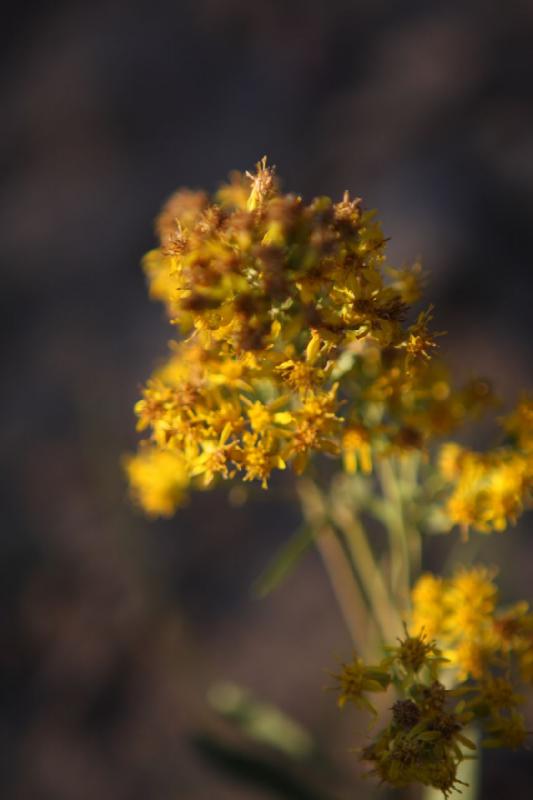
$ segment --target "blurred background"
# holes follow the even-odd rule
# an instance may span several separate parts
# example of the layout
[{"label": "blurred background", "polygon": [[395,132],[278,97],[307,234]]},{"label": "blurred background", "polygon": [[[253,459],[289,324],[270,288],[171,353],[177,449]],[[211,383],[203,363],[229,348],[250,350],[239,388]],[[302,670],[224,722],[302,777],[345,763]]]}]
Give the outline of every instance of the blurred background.
[{"label": "blurred background", "polygon": [[[380,212],[396,266],[420,257],[430,274],[428,295],[436,306],[435,327],[450,331],[442,346],[462,374],[489,373],[508,402],[531,383],[531,270],[533,247],[533,2],[343,0],[253,3],[242,0],[55,2],[13,5],[2,27],[1,217],[3,361],[1,566],[0,795],[7,800],[172,800],[292,798],[323,800],[378,797],[349,749],[357,738],[357,714],[338,714],[323,671],[351,649],[318,558],[310,553],[279,590],[263,601],[253,597],[250,585],[298,523],[298,510],[288,491],[252,493],[246,506],[231,507],[224,490],[198,496],[171,521],[147,522],[129,503],[119,460],[136,443],[132,405],[171,334],[160,306],[149,303],[138,261],[153,242],[153,219],[165,197],[181,185],[214,189],[232,168],[249,169],[266,152],[290,191],[339,196],[346,187]],[[236,682],[287,712],[314,737],[321,752],[309,768],[245,736],[215,715],[205,697],[219,679]],[[501,583],[505,602],[532,594],[531,541],[525,527],[483,540],[485,559],[504,565]],[[484,763],[483,800],[501,797],[511,787],[514,800],[529,797],[533,771],[531,752],[492,754]]]}]

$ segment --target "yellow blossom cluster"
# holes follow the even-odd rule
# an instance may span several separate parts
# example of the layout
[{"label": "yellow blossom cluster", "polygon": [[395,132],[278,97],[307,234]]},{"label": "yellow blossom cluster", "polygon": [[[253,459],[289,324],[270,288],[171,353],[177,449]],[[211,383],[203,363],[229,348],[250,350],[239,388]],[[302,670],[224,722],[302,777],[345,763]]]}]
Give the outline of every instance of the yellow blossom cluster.
[{"label": "yellow blossom cluster", "polygon": [[184,490],[188,487],[189,481],[185,459],[177,452],[146,447],[142,447],[138,456],[127,460],[130,482],[142,506],[149,515],[171,516],[177,505],[181,504],[185,498]]},{"label": "yellow blossom cluster", "polygon": [[426,573],[419,579],[412,592],[413,605],[411,627],[413,631],[424,631],[436,639],[447,661],[443,666],[452,670],[457,680],[466,682],[464,691],[472,695],[466,706],[482,719],[489,738],[483,743],[487,746],[501,746],[516,747],[524,743],[526,734],[523,717],[520,711],[522,698],[515,693],[515,683],[519,680],[528,684],[533,683],[533,615],[524,601],[504,610],[498,606],[498,590],[494,580],[494,571],[481,565],[469,569],[459,568],[449,580]]},{"label": "yellow blossom cluster", "polygon": [[[257,480],[265,487],[272,472],[290,466],[300,474],[314,453],[342,456],[346,470],[371,472],[374,454],[423,449],[429,437],[449,434],[471,414],[476,414],[492,402],[488,384],[478,380],[454,390],[444,364],[431,358],[439,334],[431,333],[432,307],[408,321],[410,306],[420,298],[422,282],[420,266],[396,270],[386,262],[385,239],[373,212],[364,211],[360,200],[345,194],[339,203],[322,196],[307,204],[296,194],[281,194],[274,170],[261,160],[254,174],[234,174],[211,201],[204,192],[180,191],[170,198],[157,220],[159,246],[146,256],[144,264],[152,297],[163,302],[180,340],[173,342],[169,360],[150,378],[136,407],[139,430],[147,433],[146,442],[126,463],[133,494],[148,513],[169,515],[182,500],[186,484],[209,485],[215,478]],[[170,453],[174,458],[178,475],[172,475]]]},{"label": "yellow blossom cluster", "polygon": [[[498,593],[490,571],[480,566],[469,570],[459,569],[449,581],[429,574],[419,580],[413,591],[412,634],[407,630],[396,646],[386,648],[387,655],[378,665],[368,666],[356,656],[336,674],[339,708],[351,703],[359,709],[378,713],[368,696],[394,687],[398,699],[393,703],[391,720],[361,752],[362,760],[370,763],[372,773],[391,786],[402,787],[417,783],[440,789],[446,798],[461,783],[456,774],[466,750],[475,750],[476,746],[468,736],[468,726],[475,723],[484,734],[481,744],[485,747],[521,747],[527,736],[521,707],[523,699],[516,691],[516,662],[524,682],[532,680],[533,618],[524,603],[502,612],[497,609]],[[453,676],[454,689],[447,689],[446,671]]]},{"label": "yellow blossom cluster", "polygon": [[437,641],[449,662],[448,666],[457,670],[459,679],[475,678],[482,679],[496,666],[511,667],[511,658],[516,658],[522,679],[528,682],[533,682],[533,614],[529,610],[527,603],[519,603],[508,609],[501,609],[498,605],[498,589],[494,581],[495,571],[479,565],[468,569],[460,568],[448,579],[428,573],[420,576],[412,591],[411,630],[415,632],[422,630]]},{"label": "yellow blossom cluster", "polygon": [[533,483],[533,401],[524,399],[513,413],[503,420],[503,428],[511,438],[511,443],[486,453],[479,453],[468,450],[455,443],[448,443],[441,448],[439,465],[442,476],[451,485],[452,490],[446,504],[446,511],[452,524],[460,525],[465,533],[471,527],[481,532],[502,531],[510,524],[514,524],[524,508],[531,504]]}]

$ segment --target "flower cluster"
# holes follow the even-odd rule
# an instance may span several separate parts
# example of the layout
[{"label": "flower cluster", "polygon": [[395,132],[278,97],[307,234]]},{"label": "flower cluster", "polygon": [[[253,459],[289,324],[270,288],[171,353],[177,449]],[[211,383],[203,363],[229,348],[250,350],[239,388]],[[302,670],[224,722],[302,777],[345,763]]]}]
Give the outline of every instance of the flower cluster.
[{"label": "flower cluster", "polygon": [[479,565],[469,569],[460,568],[448,579],[428,573],[420,577],[412,591],[411,631],[423,631],[436,639],[448,661],[448,666],[456,671],[459,680],[472,679],[485,680],[496,667],[510,673],[514,667],[518,667],[522,680],[529,683],[533,682],[533,613],[529,612],[528,603],[519,603],[509,608],[501,608],[498,604],[498,590],[494,581],[495,571]]},{"label": "flower cluster", "polygon": [[374,714],[378,714],[375,708],[368,698],[367,693],[386,692],[391,680],[388,670],[381,666],[368,666],[359,658],[355,657],[351,662],[342,664],[340,673],[331,673],[338,683],[338,706],[342,709],[347,703],[351,703],[361,710],[367,710]]},{"label": "flower cluster", "polygon": [[[367,667],[356,657],[352,663],[343,665],[341,673],[337,676],[340,707],[349,701],[361,709],[375,710],[367,697],[368,693],[385,691],[389,686],[394,686],[398,697],[392,707],[392,716],[389,722],[361,752],[361,759],[371,765],[371,774],[375,774],[381,781],[395,787],[404,787],[415,782],[438,788],[447,796],[460,782],[457,777],[457,769],[464,756],[462,748],[476,749],[465,733],[465,727],[474,717],[474,711],[466,709],[464,701],[452,709],[450,700],[453,695],[436,678],[443,659],[435,643],[422,634],[411,636],[406,632],[404,639],[400,639],[398,646],[388,648],[388,655],[379,666]],[[355,673],[359,680],[352,679]]]},{"label": "flower cluster", "polygon": [[474,751],[475,745],[465,734],[465,727],[473,718],[473,712],[465,710],[463,703],[451,708],[450,694],[438,680],[428,684],[416,682],[411,685],[408,695],[392,704],[392,720],[361,753],[362,760],[371,764],[371,773],[387,784],[399,788],[418,783],[441,790],[446,797],[463,782],[457,776],[457,769],[464,757],[464,748]]},{"label": "flower cluster", "polygon": [[307,204],[297,195],[280,193],[275,173],[262,159],[253,175],[234,174],[230,183],[221,187],[212,202],[203,192],[179,191],[168,202],[156,222],[160,245],[146,256],[144,263],[152,297],[163,302],[180,339],[172,344],[169,360],[149,380],[136,407],[139,430],[149,433],[138,453],[125,463],[134,495],[149,514],[169,515],[183,499],[187,484],[209,485],[214,479],[230,479],[239,473],[245,481],[258,480],[265,487],[272,472],[290,465],[299,474],[315,452],[342,457],[347,470],[371,472],[374,455],[423,449],[430,438],[447,434],[491,403],[492,395],[486,382],[477,379],[455,390],[444,365],[432,357],[440,334],[431,332],[431,307],[409,321],[410,306],[420,298],[422,283],[420,266],[396,270],[386,262],[385,239],[373,212],[364,211],[360,199],[351,199],[347,191],[339,203],[322,196]]},{"label": "flower cluster", "polygon": [[412,635],[407,631],[396,647],[386,647],[387,654],[380,664],[368,667],[356,657],[335,675],[341,708],[349,702],[358,708],[378,714],[368,696],[394,687],[398,699],[393,703],[391,720],[361,752],[362,760],[371,764],[371,772],[391,786],[404,787],[415,782],[438,788],[446,797],[461,783],[456,772],[467,751],[477,748],[468,736],[469,726],[477,725],[486,736],[481,743],[484,747],[518,747],[523,745],[527,734],[520,708],[523,700],[516,692],[515,660],[523,680],[530,681],[533,652],[533,617],[523,603],[505,611],[497,611],[497,591],[490,572],[483,567],[469,570],[459,570],[448,582],[429,574],[424,576],[416,584],[413,594]]},{"label": "flower cluster", "polygon": [[[502,440],[499,447],[480,454],[451,441],[441,446],[436,466],[427,458],[432,440],[449,436],[496,403],[488,382],[478,378],[454,387],[447,366],[436,354],[440,332],[432,331],[433,307],[414,312],[424,284],[420,265],[398,269],[387,263],[385,238],[374,214],[346,192],[339,202],[321,196],[306,204],[300,196],[281,193],[275,171],[263,158],[253,174],[234,173],[211,199],[204,192],[179,191],[168,200],[157,221],[158,245],[143,260],[151,297],[163,303],[176,335],[168,357],[147,382],[135,410],[144,440],[125,464],[133,496],[149,515],[171,516],[191,490],[238,477],[267,486],[273,472],[290,468],[299,475],[317,454],[337,458],[347,472],[364,475],[333,481],[326,511],[339,500],[349,518],[331,513],[327,518],[359,576],[370,607],[385,614],[408,597],[409,562],[419,550],[419,528],[502,531],[515,522],[533,498],[533,400],[524,396],[514,411],[501,420]],[[416,782],[438,788],[447,797],[460,783],[457,770],[468,749],[476,749],[467,732],[472,723],[484,731],[484,746],[520,746],[527,737],[516,682],[533,683],[533,615],[525,603],[500,609],[493,570],[476,567],[458,570],[448,579],[424,574],[413,588],[411,615],[403,637],[370,667],[356,656],[335,675],[341,708],[349,704],[378,715],[370,696],[396,691],[391,718],[361,755],[381,781],[400,788]],[[363,510],[387,527],[391,546],[391,575],[381,575],[359,519]],[[366,479],[378,461],[377,480]],[[378,480],[384,496],[374,496]]]},{"label": "flower cluster", "polygon": [[459,524],[466,532],[471,526],[480,532],[502,531],[511,523],[515,522],[526,506],[530,505],[533,485],[533,401],[524,399],[513,413],[503,420],[503,427],[511,439],[510,444],[482,454],[468,450],[455,443],[444,444],[440,454],[440,471],[445,480],[451,484],[452,490],[446,505],[446,510],[452,524]]}]

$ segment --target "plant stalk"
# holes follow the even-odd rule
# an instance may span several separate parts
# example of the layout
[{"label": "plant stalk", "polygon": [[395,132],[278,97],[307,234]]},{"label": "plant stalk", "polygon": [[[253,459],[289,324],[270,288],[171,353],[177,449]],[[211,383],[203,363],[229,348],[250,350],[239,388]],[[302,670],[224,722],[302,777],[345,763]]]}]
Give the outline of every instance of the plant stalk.
[{"label": "plant stalk", "polygon": [[298,484],[298,490],[305,519],[316,532],[314,538],[333,592],[355,648],[364,658],[369,656],[373,638],[369,625],[370,620],[367,605],[359,586],[356,570],[346,546],[333,526],[328,521],[323,497],[314,483],[307,479],[301,479]]}]

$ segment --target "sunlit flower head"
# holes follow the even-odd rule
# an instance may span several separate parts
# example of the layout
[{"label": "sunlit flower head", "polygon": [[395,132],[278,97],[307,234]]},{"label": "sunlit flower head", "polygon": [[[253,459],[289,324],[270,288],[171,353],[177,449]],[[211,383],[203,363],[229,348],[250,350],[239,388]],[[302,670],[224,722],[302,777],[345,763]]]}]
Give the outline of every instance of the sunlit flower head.
[{"label": "sunlit flower head", "polygon": [[[263,157],[254,171],[234,175],[211,199],[206,193],[180,190],[167,201],[155,225],[160,244],[144,258],[151,297],[163,302],[176,335],[168,362],[153,373],[136,408],[138,427],[156,449],[177,454],[176,462],[187,475],[177,483],[202,486],[237,477],[267,486],[272,472],[290,467],[299,475],[316,454],[342,459],[346,471],[371,473],[377,459],[391,453],[423,452],[432,437],[448,434],[489,401],[467,388],[454,389],[445,366],[433,358],[438,334],[431,332],[432,307],[413,316],[409,305],[419,300],[422,285],[420,265],[398,269],[387,263],[386,240],[374,212],[365,210],[362,201],[346,192],[338,202],[322,196],[307,203],[297,194],[283,194],[274,170]],[[139,472],[134,495],[142,504],[149,493],[141,491]],[[489,524],[498,525],[502,514],[514,514],[507,504]]]}]

